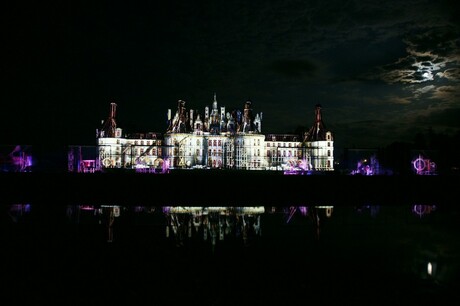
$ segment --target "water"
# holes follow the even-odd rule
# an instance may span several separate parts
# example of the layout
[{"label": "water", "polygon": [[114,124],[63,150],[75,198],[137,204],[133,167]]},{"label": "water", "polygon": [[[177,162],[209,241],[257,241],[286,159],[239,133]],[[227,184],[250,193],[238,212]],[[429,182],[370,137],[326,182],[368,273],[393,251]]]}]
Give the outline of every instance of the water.
[{"label": "water", "polygon": [[116,303],[138,305],[171,305],[186,303],[192,305],[278,304],[311,303],[318,305],[346,304],[361,305],[445,305],[457,297],[460,287],[460,240],[459,211],[455,206],[420,205],[302,206],[278,207],[258,206],[258,210],[249,211],[234,207],[209,210],[197,209],[177,213],[170,207],[96,204],[50,206],[35,204],[2,204],[2,268],[3,298],[11,304],[31,303],[35,304],[90,305]]}]

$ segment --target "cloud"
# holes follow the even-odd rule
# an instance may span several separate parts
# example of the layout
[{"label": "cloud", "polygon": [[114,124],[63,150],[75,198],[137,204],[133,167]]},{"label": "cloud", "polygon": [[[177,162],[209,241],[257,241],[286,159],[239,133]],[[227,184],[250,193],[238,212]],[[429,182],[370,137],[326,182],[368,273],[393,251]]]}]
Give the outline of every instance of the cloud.
[{"label": "cloud", "polygon": [[460,41],[460,30],[451,26],[439,26],[429,29],[421,28],[417,30],[415,34],[410,33],[406,33],[404,41],[407,46],[406,50],[407,55],[398,59],[392,63],[382,66],[381,71],[380,78],[388,83],[399,83],[406,84],[421,83],[435,80],[439,78],[445,78],[449,80],[459,80],[459,62],[458,48]]},{"label": "cloud", "polygon": [[436,73],[436,76],[440,78],[444,78],[450,81],[459,81],[460,79],[460,68],[449,68],[451,69],[447,69],[441,72]]},{"label": "cloud", "polygon": [[414,91],[414,96],[415,98],[419,98],[419,97],[432,91],[435,90],[436,87],[433,85],[429,85],[427,86],[426,86],[419,88],[415,90]]},{"label": "cloud", "polygon": [[460,84],[455,85],[457,86],[441,86],[434,89],[430,98],[433,99],[438,99],[442,101],[450,102],[450,104],[457,104],[460,99]]},{"label": "cloud", "polygon": [[386,101],[390,101],[391,103],[396,104],[404,105],[411,104],[412,102],[410,98],[408,97],[392,96],[388,96],[390,97],[386,97]]}]

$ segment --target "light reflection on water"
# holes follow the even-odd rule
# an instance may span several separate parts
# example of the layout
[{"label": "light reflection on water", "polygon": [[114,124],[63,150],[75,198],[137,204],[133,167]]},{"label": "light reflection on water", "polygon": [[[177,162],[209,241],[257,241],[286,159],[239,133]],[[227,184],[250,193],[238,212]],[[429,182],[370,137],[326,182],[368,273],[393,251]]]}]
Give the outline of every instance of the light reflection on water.
[{"label": "light reflection on water", "polygon": [[[349,206],[315,205],[272,207],[266,206],[238,207],[140,206],[132,205],[88,204],[53,207],[31,204],[5,205],[3,212],[3,236],[8,246],[29,251],[29,256],[41,248],[36,245],[64,245],[67,250],[64,254],[74,260],[84,258],[84,262],[88,263],[88,256],[110,261],[120,267],[124,261],[133,262],[151,260],[158,264],[176,262],[179,266],[199,264],[207,274],[216,277],[220,272],[205,266],[209,263],[226,263],[220,268],[229,273],[234,269],[249,269],[260,274],[256,281],[269,282],[279,279],[263,269],[271,269],[291,279],[289,283],[295,288],[310,291],[317,290],[317,286],[328,284],[333,290],[347,291],[347,297],[357,298],[347,290],[355,290],[354,286],[375,294],[380,291],[371,284],[395,291],[396,297],[383,299],[387,302],[412,301],[412,295],[423,293],[423,297],[437,301],[455,293],[451,289],[459,285],[460,263],[460,247],[457,209],[429,204],[413,204],[405,206],[387,206],[369,205]],[[198,277],[196,288],[207,284],[207,279]],[[170,267],[175,274],[182,275],[183,271]],[[311,276],[319,283],[310,283]],[[122,269],[132,272],[128,265]],[[174,284],[174,277],[166,282]],[[422,297],[414,297],[418,302]],[[444,297],[438,297],[441,291]],[[97,254],[105,254],[103,258]]]}]

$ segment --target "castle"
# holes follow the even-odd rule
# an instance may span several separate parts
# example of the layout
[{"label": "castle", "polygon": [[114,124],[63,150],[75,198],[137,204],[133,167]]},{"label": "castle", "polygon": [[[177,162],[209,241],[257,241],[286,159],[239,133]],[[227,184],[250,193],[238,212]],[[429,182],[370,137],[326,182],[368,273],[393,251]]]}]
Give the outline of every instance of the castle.
[{"label": "castle", "polygon": [[142,172],[164,172],[170,169],[226,169],[249,170],[278,170],[290,173],[325,171],[333,171],[334,160],[333,153],[334,146],[332,132],[326,129],[322,119],[321,105],[316,104],[314,124],[303,135],[287,134],[262,134],[263,113],[253,113],[252,101],[246,101],[242,109],[227,110],[224,106],[219,107],[215,93],[211,108],[205,107],[203,116],[193,109],[187,110],[185,101],[179,100],[174,117],[170,108],[167,113],[168,125],[165,133],[139,133],[123,136],[122,129],[116,126],[116,103],[111,103],[110,113],[108,118],[97,131],[98,158],[93,166],[102,171],[109,168],[132,169]]}]

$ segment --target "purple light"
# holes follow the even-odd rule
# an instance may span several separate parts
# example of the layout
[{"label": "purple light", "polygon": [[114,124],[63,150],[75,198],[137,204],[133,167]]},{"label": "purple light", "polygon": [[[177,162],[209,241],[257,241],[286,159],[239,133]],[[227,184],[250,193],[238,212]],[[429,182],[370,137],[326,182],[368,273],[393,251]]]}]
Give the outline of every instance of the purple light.
[{"label": "purple light", "polygon": [[421,217],[424,215],[429,214],[436,209],[436,206],[434,205],[418,204],[416,204],[412,206],[412,212],[420,217]]},{"label": "purple light", "polygon": [[413,167],[417,175],[432,175],[436,174],[436,164],[432,161],[429,159],[424,158],[420,153],[419,156],[415,159],[412,162]]},{"label": "purple light", "polygon": [[302,216],[306,216],[308,212],[308,208],[305,206],[301,206],[299,207],[299,211],[300,211]]}]

